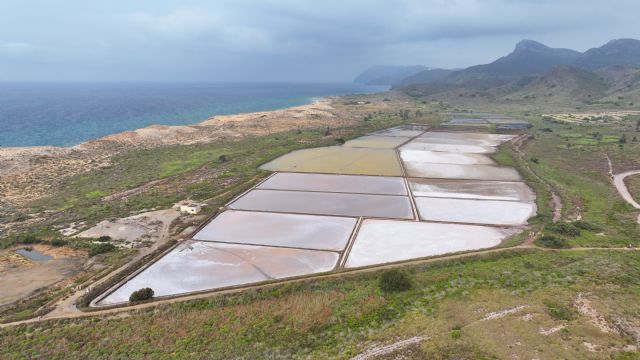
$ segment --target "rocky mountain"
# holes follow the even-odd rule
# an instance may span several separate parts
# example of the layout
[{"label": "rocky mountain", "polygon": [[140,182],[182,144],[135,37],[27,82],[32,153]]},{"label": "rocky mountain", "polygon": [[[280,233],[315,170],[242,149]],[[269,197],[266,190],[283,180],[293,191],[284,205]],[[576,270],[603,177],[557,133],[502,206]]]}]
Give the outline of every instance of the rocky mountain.
[{"label": "rocky mountain", "polygon": [[589,69],[595,69],[608,66],[619,65],[625,65],[640,66],[640,40],[632,39],[619,39],[613,40],[598,48],[592,48],[583,53],[573,64],[578,67]]},{"label": "rocky mountain", "polygon": [[511,53],[488,64],[473,66],[454,74],[447,80],[451,82],[468,82],[476,79],[487,80],[485,79],[511,80],[515,78],[543,73],[557,65],[570,64],[577,60],[581,55],[581,53],[570,49],[552,48],[532,40],[522,40],[517,44],[515,48]]},{"label": "rocky mountain", "polygon": [[447,94],[447,96],[486,96],[498,100],[510,101],[514,99],[536,99],[559,102],[572,100],[585,102],[636,103],[640,102],[640,41],[631,39],[612,40],[600,47],[589,50],[583,53],[568,49],[552,48],[531,40],[524,40],[518,43],[511,53],[488,64],[474,66],[458,71],[445,70],[438,72],[432,70],[419,72],[400,81],[394,88],[418,96],[437,94]]},{"label": "rocky mountain", "polygon": [[375,66],[364,71],[357,76],[354,80],[355,83],[358,83],[370,85],[396,85],[402,80],[415,74],[428,69],[427,67],[420,65],[416,65],[412,66]]}]

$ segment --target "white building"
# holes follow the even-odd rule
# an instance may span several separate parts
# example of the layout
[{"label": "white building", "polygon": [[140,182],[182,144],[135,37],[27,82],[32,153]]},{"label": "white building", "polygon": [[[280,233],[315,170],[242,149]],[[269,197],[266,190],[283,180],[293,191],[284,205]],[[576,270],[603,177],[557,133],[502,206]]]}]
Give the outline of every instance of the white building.
[{"label": "white building", "polygon": [[180,212],[189,214],[193,215],[198,214],[202,210],[203,204],[191,203],[187,204],[180,205]]}]

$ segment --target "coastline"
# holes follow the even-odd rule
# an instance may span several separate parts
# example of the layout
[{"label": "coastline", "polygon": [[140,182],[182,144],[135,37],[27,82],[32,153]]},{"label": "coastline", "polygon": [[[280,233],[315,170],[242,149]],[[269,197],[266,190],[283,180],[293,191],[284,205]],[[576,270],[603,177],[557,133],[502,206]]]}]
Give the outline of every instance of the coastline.
[{"label": "coastline", "polygon": [[232,114],[216,115],[211,116],[205,119],[191,124],[183,125],[153,124],[143,127],[107,135],[87,140],[75,145],[67,146],[44,145],[28,146],[0,146],[0,161],[5,157],[24,155],[28,153],[38,153],[42,155],[47,155],[74,150],[83,150],[95,142],[108,141],[118,141],[124,138],[134,136],[143,137],[152,137],[155,133],[187,131],[194,127],[212,125],[217,121],[225,122],[244,121],[260,116],[286,111],[313,111],[313,109],[319,107],[340,97],[341,96],[328,96],[324,97],[311,97],[309,103],[305,104],[271,110],[255,112],[244,112]]},{"label": "coastline", "polygon": [[[219,141],[232,141],[254,136],[264,136],[269,134],[294,130],[316,129],[329,127],[336,128],[350,125],[362,119],[359,115],[335,105],[343,96],[329,96],[315,99],[309,104],[269,111],[242,113],[230,115],[217,115],[191,125],[155,125],[98,138],[70,147],[45,146],[0,148],[0,198],[5,205],[4,209],[19,208],[33,201],[45,197],[60,186],[63,181],[71,176],[94,170],[107,169],[113,165],[114,156],[133,150],[148,150],[163,146],[204,144]],[[379,97],[383,92],[364,95]]]}]

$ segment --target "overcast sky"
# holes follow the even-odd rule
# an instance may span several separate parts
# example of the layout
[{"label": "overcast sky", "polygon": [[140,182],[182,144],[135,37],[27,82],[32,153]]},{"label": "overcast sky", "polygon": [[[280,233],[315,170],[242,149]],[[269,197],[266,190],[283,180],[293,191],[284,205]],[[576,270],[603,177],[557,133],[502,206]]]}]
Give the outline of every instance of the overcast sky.
[{"label": "overcast sky", "polygon": [[524,38],[537,40],[554,47],[567,47],[582,51],[615,38],[640,38],[640,0],[368,0],[364,1],[332,0],[305,1],[299,0],[222,1],[188,0],[112,0],[102,1],[80,0],[0,0],[0,80],[19,81],[130,81],[143,80],[166,81],[350,81],[361,69],[378,64],[420,64],[435,67],[454,68],[489,62],[511,51],[517,41]]}]

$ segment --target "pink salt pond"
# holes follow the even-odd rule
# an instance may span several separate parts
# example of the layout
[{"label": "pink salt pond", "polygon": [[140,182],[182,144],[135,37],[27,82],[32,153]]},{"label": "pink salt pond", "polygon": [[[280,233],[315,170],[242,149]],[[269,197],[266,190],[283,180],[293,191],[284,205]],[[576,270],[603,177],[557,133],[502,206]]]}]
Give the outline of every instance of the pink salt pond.
[{"label": "pink salt pond", "polygon": [[220,214],[196,234],[192,239],[207,241],[302,248],[340,251],[344,249],[355,226],[357,220],[353,218],[307,215],[285,214],[227,210]]},{"label": "pink salt pond", "polygon": [[467,180],[433,179],[423,179],[413,178],[409,180],[409,185],[414,196],[419,197],[461,198],[472,199],[500,200],[521,201],[531,201],[535,200],[535,194],[525,183],[521,182],[491,181]]},{"label": "pink salt pond", "polygon": [[409,219],[414,218],[409,198],[405,196],[339,193],[290,191],[270,190],[261,190],[257,189],[249,192],[228,206],[233,209],[259,211],[306,214],[329,215],[360,217],[371,217]]},{"label": "pink salt pond", "polygon": [[213,243],[198,241],[186,241],[99,301],[96,305],[103,306],[128,302],[131,293],[142,288],[149,287],[153,289],[156,297],[163,297],[248,284],[265,281],[332,271],[337,263],[340,254],[333,252],[246,245]]}]

